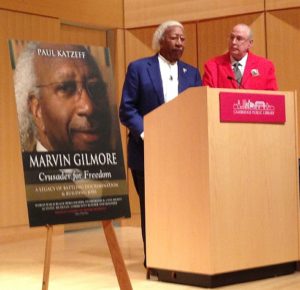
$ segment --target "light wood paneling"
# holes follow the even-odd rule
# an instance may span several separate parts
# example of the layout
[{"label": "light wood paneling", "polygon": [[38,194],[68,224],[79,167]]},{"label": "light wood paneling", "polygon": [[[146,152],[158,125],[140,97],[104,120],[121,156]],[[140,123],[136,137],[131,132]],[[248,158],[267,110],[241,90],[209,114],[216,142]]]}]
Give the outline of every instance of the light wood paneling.
[{"label": "light wood paneling", "polygon": [[59,21],[56,19],[25,14],[0,10],[0,53],[1,57],[0,66],[0,89],[1,87],[0,96],[0,145],[1,143],[0,152],[0,183],[0,227],[28,224],[27,214],[23,172],[21,159],[16,111],[11,67],[10,62],[7,40],[11,38],[18,39],[27,39],[51,41],[59,40]]},{"label": "light wood paneling", "polygon": [[149,27],[145,28],[142,28],[126,30],[125,33],[125,58],[126,66],[132,61],[133,61],[139,58],[148,56],[154,54],[154,52],[151,47],[152,45],[152,37],[156,27]]},{"label": "light wood paneling", "polygon": [[123,28],[123,0],[112,0],[108,1],[90,0],[80,1],[82,0],[42,0],[44,1],[36,0],[17,1],[5,0],[1,0],[0,7],[1,8],[17,11],[46,16],[58,18],[65,23],[74,23],[85,26],[111,28]]},{"label": "light wood paneling", "polygon": [[112,61],[113,63],[114,72],[116,87],[116,96],[118,105],[121,99],[121,95],[123,83],[125,76],[125,39],[124,30],[118,29],[115,30],[109,30],[107,33],[107,45],[110,49]]},{"label": "light wood paneling", "polygon": [[185,49],[182,59],[184,61],[196,67],[197,67],[198,58],[197,51],[197,27],[196,23],[188,23],[184,24],[186,38]]},{"label": "light wood paneling", "polygon": [[87,28],[83,28],[75,26],[67,25],[62,24],[60,30],[60,41],[65,43],[86,44],[98,46],[105,46],[107,45],[106,36],[106,31],[104,30],[91,29]]},{"label": "light wood paneling", "polygon": [[266,10],[283,9],[296,7],[300,7],[300,0],[266,0]]},{"label": "light wood paneling", "polygon": [[[154,31],[158,27],[153,27],[141,28],[126,30],[125,37],[125,43],[126,63],[127,66],[130,62],[139,58],[149,56],[154,54],[154,51],[152,49],[152,39]],[[182,60],[192,65],[197,66],[197,44],[196,37],[197,39],[196,23],[188,23],[184,25],[184,29],[186,37],[186,43],[185,50],[183,55]]]},{"label": "light wood paneling", "polygon": [[257,13],[255,14],[243,15],[239,16],[224,18],[210,20],[204,21],[199,22],[197,27],[198,37],[198,49],[199,61],[198,65],[200,69],[202,74],[204,73],[204,63],[209,59],[215,56],[220,55],[224,53],[228,50],[228,38],[233,26],[239,23],[244,23],[248,25],[252,28],[254,35],[254,46],[252,52],[262,56],[266,55],[264,13]]},{"label": "light wood paneling", "polygon": [[[300,41],[299,43],[300,35],[300,9],[288,9],[290,10],[285,10],[270,12],[266,14],[267,34],[267,46],[268,56],[274,61],[280,90],[298,90],[298,99],[299,101],[300,89],[300,76],[299,72],[300,60]],[[300,103],[298,100],[298,129],[299,131],[300,109]],[[298,130],[298,139],[300,135]],[[299,147],[300,142],[298,142]]]},{"label": "light wood paneling", "polygon": [[176,0],[146,0],[142,1],[138,0],[124,0],[124,14],[125,28],[130,28],[154,25],[156,25],[171,18],[184,22],[220,17],[250,13],[264,11],[264,0],[229,0],[225,1],[221,0],[210,1],[204,0],[192,0],[188,1]]},{"label": "light wood paneling", "polygon": [[300,16],[300,9],[293,9],[289,10],[276,11],[267,13],[266,17],[267,21],[267,43],[268,55],[274,60],[277,70],[277,75],[279,82],[279,86],[281,90],[292,90],[296,89],[300,91],[299,73],[298,68],[300,65],[300,42],[298,41],[300,38],[300,24],[299,20]]}]

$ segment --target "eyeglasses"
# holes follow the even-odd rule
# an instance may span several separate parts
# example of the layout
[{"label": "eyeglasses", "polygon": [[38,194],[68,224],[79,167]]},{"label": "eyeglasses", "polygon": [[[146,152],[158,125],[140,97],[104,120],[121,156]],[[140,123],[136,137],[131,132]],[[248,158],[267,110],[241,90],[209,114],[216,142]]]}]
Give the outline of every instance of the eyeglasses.
[{"label": "eyeglasses", "polygon": [[35,87],[39,88],[52,87],[55,94],[60,97],[66,99],[71,98],[76,96],[79,97],[81,96],[83,89],[85,89],[89,95],[91,99],[95,102],[99,102],[101,98],[102,95],[106,96],[107,91],[106,90],[106,84],[103,82],[99,80],[77,81],[73,80],[68,80],[70,81],[56,82],[55,82],[47,84],[38,85]]},{"label": "eyeglasses", "polygon": [[249,40],[249,38],[245,38],[241,36],[230,35],[229,38],[229,39],[232,43],[235,39],[237,43],[242,43],[248,40]]}]

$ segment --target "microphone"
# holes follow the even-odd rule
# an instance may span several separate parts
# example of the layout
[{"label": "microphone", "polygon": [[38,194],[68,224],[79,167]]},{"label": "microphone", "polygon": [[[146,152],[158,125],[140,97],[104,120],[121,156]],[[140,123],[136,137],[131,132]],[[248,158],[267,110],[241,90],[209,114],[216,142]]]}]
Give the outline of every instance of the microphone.
[{"label": "microphone", "polygon": [[240,84],[238,82],[235,78],[231,76],[227,76],[227,79],[233,81],[237,83],[238,87],[239,88],[243,89],[244,87]]}]

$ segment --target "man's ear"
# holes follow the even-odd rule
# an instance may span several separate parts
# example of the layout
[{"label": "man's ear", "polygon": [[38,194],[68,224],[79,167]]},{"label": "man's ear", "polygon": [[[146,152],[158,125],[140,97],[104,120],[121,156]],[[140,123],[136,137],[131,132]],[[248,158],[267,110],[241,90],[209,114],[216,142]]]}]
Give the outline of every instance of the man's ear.
[{"label": "man's ear", "polygon": [[41,106],[39,98],[34,95],[31,95],[28,100],[28,104],[29,112],[31,112],[33,119],[38,131],[39,132],[43,131],[44,133],[45,128],[43,120]]},{"label": "man's ear", "polygon": [[250,40],[249,49],[253,47],[253,39]]}]

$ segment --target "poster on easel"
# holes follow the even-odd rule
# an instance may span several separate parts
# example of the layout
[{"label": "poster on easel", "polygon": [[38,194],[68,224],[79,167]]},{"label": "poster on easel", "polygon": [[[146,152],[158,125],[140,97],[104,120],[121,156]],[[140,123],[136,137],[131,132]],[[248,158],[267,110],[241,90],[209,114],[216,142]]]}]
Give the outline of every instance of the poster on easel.
[{"label": "poster on easel", "polygon": [[117,109],[111,60],[108,48],[73,44],[65,44],[17,40],[9,40],[9,49],[14,81],[14,87],[20,138],[29,221],[30,227],[39,226],[101,220],[107,220],[130,217],[130,210]]}]

